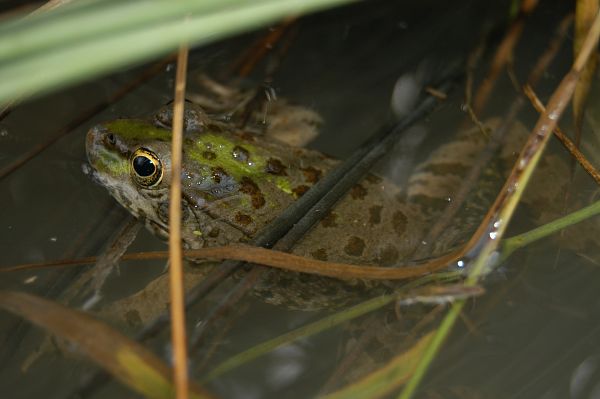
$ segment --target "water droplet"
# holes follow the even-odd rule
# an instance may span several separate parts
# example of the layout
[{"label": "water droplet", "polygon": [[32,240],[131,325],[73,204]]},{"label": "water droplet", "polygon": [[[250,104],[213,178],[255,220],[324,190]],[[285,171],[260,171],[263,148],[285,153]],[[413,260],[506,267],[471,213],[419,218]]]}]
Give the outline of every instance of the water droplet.
[{"label": "water droplet", "polygon": [[50,236],[49,241],[53,242],[57,242],[58,238],[55,236],[52,237],[51,238]]},{"label": "water droplet", "polygon": [[492,232],[490,232],[489,235],[490,239],[495,240],[497,237],[498,233],[494,231]]},{"label": "water droplet", "polygon": [[423,245],[427,245],[427,242],[425,241],[421,241],[422,246]]},{"label": "water droplet", "polygon": [[465,264],[464,265],[464,261],[460,260],[457,262],[457,266],[460,268],[463,268]]},{"label": "water droplet", "polygon": [[3,127],[1,128],[0,129],[0,137],[7,137],[9,133],[7,129]]},{"label": "water droplet", "polygon": [[502,222],[501,220],[496,220],[498,221],[495,221],[493,225],[494,227],[494,228],[498,229],[501,226]]},{"label": "water droplet", "polygon": [[36,275],[28,277],[24,280],[24,284],[31,284],[33,283],[37,280],[38,276]]},{"label": "water droplet", "polygon": [[451,202],[452,201],[451,197],[447,197],[446,200],[447,202]]}]

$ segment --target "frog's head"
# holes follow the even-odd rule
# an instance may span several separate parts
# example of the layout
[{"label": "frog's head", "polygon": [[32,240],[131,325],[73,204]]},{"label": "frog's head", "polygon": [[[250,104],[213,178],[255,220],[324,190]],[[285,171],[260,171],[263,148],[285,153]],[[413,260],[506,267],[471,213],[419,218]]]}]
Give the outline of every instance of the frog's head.
[{"label": "frog's head", "polygon": [[168,201],[171,160],[171,151],[170,146],[171,134],[169,130],[158,127],[146,121],[122,119],[94,126],[88,133],[86,140],[86,151],[90,166],[90,173],[95,180],[106,188],[114,198],[134,215],[148,225],[159,235],[165,237],[167,230]]},{"label": "frog's head", "polygon": [[[221,244],[242,239],[252,233],[258,225],[249,215],[254,214],[257,206],[267,209],[263,204],[265,200],[254,180],[261,181],[264,175],[279,179],[284,177],[269,174],[268,161],[257,155],[255,147],[230,131],[226,125],[208,119],[200,109],[186,109],[182,167],[182,237],[187,247]],[[166,109],[161,111],[151,120],[121,119],[97,125],[87,133],[86,148],[89,164],[88,173],[99,183],[108,189],[112,196],[160,238],[168,237],[168,216],[171,173],[171,144],[170,115]]]}]

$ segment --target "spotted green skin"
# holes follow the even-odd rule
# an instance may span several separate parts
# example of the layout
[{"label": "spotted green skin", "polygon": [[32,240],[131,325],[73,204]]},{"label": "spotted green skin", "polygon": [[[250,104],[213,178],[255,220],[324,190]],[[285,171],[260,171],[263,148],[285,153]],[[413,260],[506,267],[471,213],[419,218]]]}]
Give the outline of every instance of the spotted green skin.
[{"label": "spotted green skin", "polygon": [[[190,105],[186,107],[182,179],[182,236],[185,248],[197,248],[249,241],[282,211],[303,194],[338,162],[318,152],[289,146],[238,130],[227,124],[212,120],[199,108]],[[369,175],[355,186],[293,249],[293,253],[322,260],[365,265],[393,266],[407,259],[421,242],[425,228],[434,213],[417,203],[403,199],[397,186],[375,175]],[[96,126],[88,132],[86,148],[94,178],[107,189],[116,200],[144,223],[148,229],[164,239],[168,238],[168,196],[170,180],[170,132],[168,111],[162,110],[151,120],[116,120]],[[271,269],[254,288],[254,292],[267,302],[307,310],[340,305],[355,300],[360,293],[378,294],[385,289],[385,285],[362,281],[341,282],[333,279]],[[163,166],[163,179],[155,188],[141,187],[132,176],[131,155],[137,148],[144,148],[156,154]],[[417,173],[414,185],[415,197],[422,198],[425,194]],[[443,198],[449,194],[443,191],[436,196]],[[469,162],[468,157],[461,157],[462,161]]]}]

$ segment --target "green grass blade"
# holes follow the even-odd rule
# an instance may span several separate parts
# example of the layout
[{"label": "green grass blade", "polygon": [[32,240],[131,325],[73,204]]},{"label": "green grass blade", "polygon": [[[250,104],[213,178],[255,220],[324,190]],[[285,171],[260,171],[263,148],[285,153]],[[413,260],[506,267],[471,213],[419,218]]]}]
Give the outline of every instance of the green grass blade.
[{"label": "green grass blade", "polygon": [[382,397],[404,383],[413,373],[416,365],[424,354],[423,352],[431,348],[432,337],[434,333],[431,332],[421,338],[410,348],[405,352],[393,358],[385,367],[381,368],[352,384],[340,390],[324,396],[321,399],[349,399],[378,398]]},{"label": "green grass blade", "polygon": [[[152,5],[152,16],[144,12],[144,18],[136,18],[134,23],[126,29],[119,18],[119,30],[115,33],[105,18],[123,7],[135,7],[126,3],[114,3],[98,11],[96,3],[90,10],[81,6],[76,13],[66,15],[49,13],[47,21],[70,21],[67,29],[53,34],[54,25],[49,23],[38,28],[32,21],[43,21],[42,17],[27,18],[2,32],[5,56],[0,58],[0,79],[3,83],[0,87],[0,103],[11,99],[43,93],[63,86],[95,77],[123,67],[174,51],[181,41],[196,44],[211,42],[242,31],[259,27],[291,15],[298,15],[353,1],[349,0],[297,0],[227,1],[224,5],[209,7],[213,2],[203,6],[207,14],[192,14],[190,10],[196,10],[200,0],[182,0],[182,5],[176,9],[180,14],[171,11],[167,19],[154,19],[167,7],[174,7],[174,2],[145,0],[135,2],[135,6]],[[78,38],[64,42],[57,39],[67,36],[68,32]],[[189,18],[173,18],[190,12]],[[24,56],[17,47],[24,48],[28,56]],[[17,40],[12,35],[18,32],[22,39]],[[29,29],[35,30],[35,36],[27,33]],[[47,42],[43,38],[44,34],[52,39]],[[78,36],[80,30],[84,30],[87,34]],[[85,21],[85,28],[80,21]]]}]

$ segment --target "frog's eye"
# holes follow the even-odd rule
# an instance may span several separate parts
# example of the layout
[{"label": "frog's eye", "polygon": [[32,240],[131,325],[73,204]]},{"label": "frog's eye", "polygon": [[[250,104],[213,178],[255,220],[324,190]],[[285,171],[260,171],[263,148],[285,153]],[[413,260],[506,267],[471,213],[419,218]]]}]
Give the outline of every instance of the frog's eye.
[{"label": "frog's eye", "polygon": [[161,182],[163,173],[162,169],[162,165],[158,157],[150,150],[144,148],[140,148],[135,151],[131,157],[131,162],[132,174],[136,182],[142,186],[150,188],[156,186]]}]

